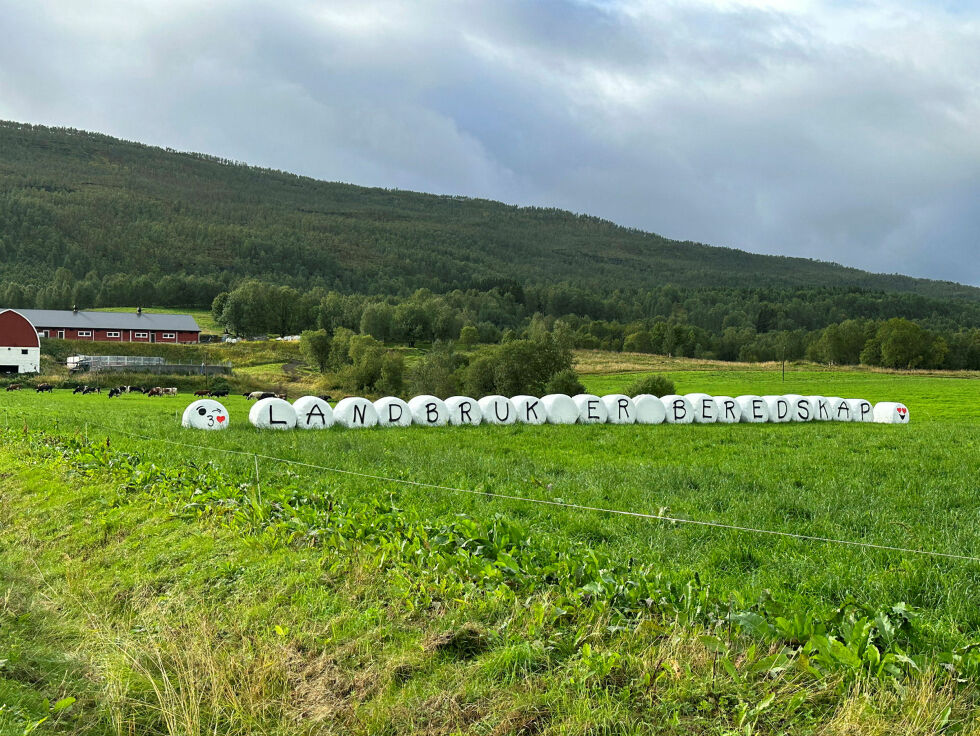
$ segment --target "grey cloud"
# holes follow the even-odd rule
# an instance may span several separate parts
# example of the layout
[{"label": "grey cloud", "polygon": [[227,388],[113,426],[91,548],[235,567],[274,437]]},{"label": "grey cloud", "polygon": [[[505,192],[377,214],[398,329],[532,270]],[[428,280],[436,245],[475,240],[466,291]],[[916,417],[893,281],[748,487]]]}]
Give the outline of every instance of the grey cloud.
[{"label": "grey cloud", "polygon": [[92,129],[174,148],[197,150],[324,178],[365,184],[471,195],[587,212],[674,237],[758,251],[820,258],[876,270],[980,283],[976,242],[980,165],[980,9],[926,9],[898,2],[853,4],[622,2],[350,2],[125,4],[105,1],[83,9],[68,0],[29,4],[0,1],[10,42],[0,47],[0,117]]}]

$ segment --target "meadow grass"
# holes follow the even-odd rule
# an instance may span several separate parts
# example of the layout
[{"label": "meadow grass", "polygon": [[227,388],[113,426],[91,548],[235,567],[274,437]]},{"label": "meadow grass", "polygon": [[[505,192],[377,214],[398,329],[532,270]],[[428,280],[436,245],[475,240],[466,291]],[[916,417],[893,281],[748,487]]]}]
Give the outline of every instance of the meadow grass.
[{"label": "meadow grass", "polygon": [[[403,594],[367,565],[333,554],[265,547],[221,525],[196,530],[159,509],[132,502],[120,488],[72,480],[69,487],[27,472],[9,455],[2,473],[25,487],[5,520],[25,549],[5,548],[6,571],[25,578],[7,594],[16,636],[32,642],[25,621],[49,631],[24,669],[63,671],[66,683],[98,678],[59,646],[63,618],[23,592],[38,584],[32,571],[15,567],[31,556],[61,585],[92,586],[87,613],[54,589],[44,596],[87,620],[86,652],[117,675],[106,678],[118,691],[89,696],[116,721],[164,733],[245,732],[275,721],[283,733],[304,732],[302,717],[340,732],[711,732],[940,733],[953,721],[968,731],[969,697],[928,676],[894,692],[858,682],[843,694],[831,681],[815,687],[769,678],[750,686],[719,673],[717,659],[694,624],[653,636],[608,634],[601,620],[565,625],[544,636],[534,627],[532,598],[505,613],[493,600],[445,601],[439,609],[393,612],[390,602]],[[496,427],[261,433],[247,425],[248,401],[228,397],[232,426],[220,434],[180,430],[177,418],[190,397],[167,398],[2,394],[1,421],[11,427],[81,434],[173,469],[199,467],[208,461],[235,478],[254,474],[254,458],[213,451],[231,449],[395,479],[972,556],[980,555],[976,477],[980,458],[976,380],[800,369],[784,383],[770,371],[740,369],[721,372],[671,370],[680,393],[794,393],[904,400],[913,414],[910,426],[822,423],[772,425]],[[590,550],[623,564],[650,565],[681,581],[696,578],[722,596],[772,597],[797,610],[830,610],[851,600],[878,609],[904,602],[917,611],[936,650],[978,639],[980,615],[973,601],[980,570],[974,563],[563,509],[383,481],[259,460],[260,490],[288,486],[349,503],[386,494],[405,515],[449,524],[461,514],[482,520],[503,516],[531,540]],[[23,713],[45,713],[27,675],[0,685]],[[474,654],[438,655],[445,634],[475,624]],[[636,373],[585,376],[587,388],[601,394],[625,389]],[[646,694],[637,682],[666,666],[677,671]],[[484,652],[486,631],[497,632]]]},{"label": "meadow grass", "polygon": [[[632,426],[596,425],[380,429],[277,433],[259,432],[247,424],[248,401],[235,395],[225,401],[233,420],[225,433],[191,433],[179,428],[178,415],[189,398],[149,399],[134,394],[109,401],[103,396],[6,394],[3,399],[12,421],[88,429],[93,436],[111,436],[115,446],[132,447],[168,463],[212,461],[237,468],[252,459],[212,452],[205,448],[233,449],[395,479],[854,541],[980,557],[980,530],[977,526],[977,470],[980,463],[980,416],[974,380],[800,371],[784,384],[762,371],[705,372],[671,372],[681,392],[699,390],[719,394],[787,392],[902,400],[910,407],[912,422],[909,426],[827,423],[767,425]],[[937,629],[952,640],[980,630],[980,613],[969,595],[980,578],[977,564],[535,505],[449,491],[388,485],[404,506],[436,518],[462,513],[484,516],[501,512],[521,521],[531,533],[585,541],[614,556],[699,575],[716,587],[836,606],[850,599],[869,604],[903,601],[926,611]],[[269,483],[298,472],[314,486],[351,498],[378,486],[377,481],[262,460],[260,471]],[[631,375],[586,376],[586,386],[600,394],[623,389]],[[126,437],[126,431],[201,447],[183,447]]]}]

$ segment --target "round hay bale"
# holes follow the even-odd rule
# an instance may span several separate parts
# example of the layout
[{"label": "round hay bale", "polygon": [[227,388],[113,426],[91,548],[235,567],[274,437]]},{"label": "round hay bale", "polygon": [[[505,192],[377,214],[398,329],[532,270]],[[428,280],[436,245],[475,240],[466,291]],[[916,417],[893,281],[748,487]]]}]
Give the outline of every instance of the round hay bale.
[{"label": "round hay bale", "polygon": [[412,425],[412,412],[407,403],[398,397],[387,396],[376,400],[373,404],[378,417],[378,426],[385,427],[406,427]]},{"label": "round hay bale", "polygon": [[808,398],[800,395],[792,394],[784,395],[785,399],[790,402],[790,420],[796,422],[805,422],[814,420],[814,411]]},{"label": "round hay bale", "polygon": [[636,410],[636,423],[641,424],[660,424],[665,421],[666,413],[666,409],[660,398],[650,394],[641,394],[633,398],[633,402]]},{"label": "round hay bale", "polygon": [[516,418],[519,423],[538,425],[544,424],[547,420],[547,412],[540,398],[526,395],[519,395],[511,398],[511,401],[516,411]]},{"label": "round hay bale", "polygon": [[874,421],[878,423],[899,424],[907,424],[909,421],[909,413],[908,409],[903,403],[897,402],[879,402],[874,406],[873,411]]},{"label": "round hay bale", "polygon": [[470,425],[480,425],[483,419],[483,414],[479,403],[473,398],[462,396],[453,396],[446,399],[445,401],[449,414],[449,423],[455,426]]},{"label": "round hay bale", "polygon": [[449,411],[444,401],[432,395],[419,395],[412,398],[407,402],[412,414],[414,424],[430,427],[438,427],[445,426],[449,420]]},{"label": "round hay bale", "polygon": [[225,407],[220,403],[212,399],[201,399],[193,402],[186,407],[182,415],[181,426],[187,428],[206,430],[220,430],[227,429],[229,422],[229,416]]},{"label": "round hay bale", "polygon": [[338,402],[334,408],[334,419],[336,424],[348,428],[367,428],[377,426],[379,417],[373,403],[364,397],[347,397]]},{"label": "round hay bale", "polygon": [[851,421],[850,409],[845,400],[839,397],[828,397],[827,400],[832,421]]},{"label": "round hay bale", "polygon": [[608,416],[604,402],[598,396],[590,394],[578,394],[572,398],[578,409],[578,422],[582,424],[587,424],[606,423]]},{"label": "round hay bale", "polygon": [[333,411],[328,402],[316,396],[303,396],[292,403],[297,416],[296,427],[304,430],[329,428],[334,424]]},{"label": "round hay bale", "polygon": [[738,403],[740,410],[740,422],[749,423],[765,423],[769,421],[769,411],[768,404],[761,396],[753,395],[740,395],[734,399]]},{"label": "round hay bale", "polygon": [[670,424],[691,424],[694,420],[694,408],[690,402],[686,397],[678,395],[667,395],[660,398],[666,409],[665,421]]},{"label": "round hay bale", "polygon": [[692,405],[694,412],[694,423],[700,424],[713,423],[718,420],[718,407],[713,397],[704,393],[690,393],[684,396]]},{"label": "round hay bale", "polygon": [[813,413],[813,421],[829,421],[833,419],[832,408],[831,402],[827,397],[819,396],[806,396],[810,403]]},{"label": "round hay bale", "polygon": [[547,415],[547,422],[553,424],[573,424],[578,420],[579,414],[578,407],[571,397],[565,394],[550,394],[542,397],[541,401],[545,408]]},{"label": "round hay bale", "polygon": [[718,411],[717,423],[738,423],[741,418],[741,409],[739,404],[734,398],[726,396],[715,396],[714,398]]},{"label": "round hay bale", "polygon": [[784,396],[778,395],[766,395],[762,397],[767,404],[769,412],[769,421],[773,423],[783,423],[791,421],[791,408],[790,403]]},{"label": "round hay bale", "polygon": [[867,400],[861,399],[844,399],[850,411],[850,420],[854,422],[874,422],[873,406]]},{"label": "round hay bale", "polygon": [[495,425],[510,425],[515,423],[517,416],[517,412],[515,407],[509,398],[499,395],[490,395],[479,399],[478,404],[482,412],[484,423]]},{"label": "round hay bale", "polygon": [[636,408],[631,398],[622,394],[603,395],[602,400],[605,406],[607,414],[607,422],[613,424],[633,424],[636,420]]},{"label": "round hay bale", "polygon": [[297,415],[295,410],[289,402],[278,398],[270,397],[256,401],[249,411],[249,422],[258,428],[265,429],[286,430],[295,428],[297,423]]}]

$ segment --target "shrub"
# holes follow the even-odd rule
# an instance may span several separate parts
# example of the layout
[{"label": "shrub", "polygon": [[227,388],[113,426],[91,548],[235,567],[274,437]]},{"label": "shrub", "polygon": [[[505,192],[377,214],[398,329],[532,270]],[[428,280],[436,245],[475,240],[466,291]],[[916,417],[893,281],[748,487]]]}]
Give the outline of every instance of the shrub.
[{"label": "shrub", "polygon": [[675,387],[673,382],[668,377],[658,374],[649,374],[636,380],[627,387],[626,393],[631,396],[636,396],[642,394],[649,394],[659,397],[675,393]]},{"label": "shrub", "polygon": [[553,393],[565,394],[572,396],[586,392],[586,388],[581,382],[577,374],[574,369],[568,368],[556,373],[550,378],[545,387],[545,392],[550,394]]}]

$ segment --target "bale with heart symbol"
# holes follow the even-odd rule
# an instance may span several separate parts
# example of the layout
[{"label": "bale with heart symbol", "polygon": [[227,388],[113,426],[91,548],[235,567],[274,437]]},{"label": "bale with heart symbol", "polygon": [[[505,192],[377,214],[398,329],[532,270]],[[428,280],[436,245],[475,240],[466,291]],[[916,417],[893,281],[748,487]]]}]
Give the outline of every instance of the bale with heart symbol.
[{"label": "bale with heart symbol", "polygon": [[874,422],[878,423],[899,424],[907,424],[909,420],[909,410],[905,405],[899,402],[880,402],[874,405],[873,414]]},{"label": "bale with heart symbol", "polygon": [[183,411],[181,427],[205,430],[222,430],[227,428],[229,424],[227,411],[223,405],[212,399],[201,399],[193,402]]}]

